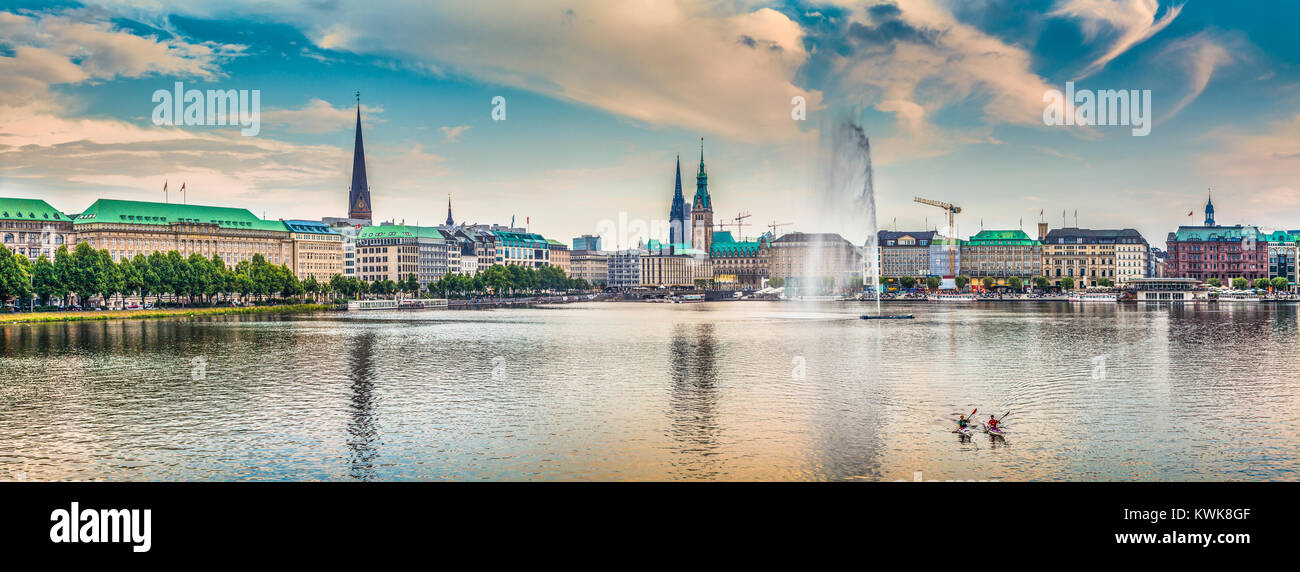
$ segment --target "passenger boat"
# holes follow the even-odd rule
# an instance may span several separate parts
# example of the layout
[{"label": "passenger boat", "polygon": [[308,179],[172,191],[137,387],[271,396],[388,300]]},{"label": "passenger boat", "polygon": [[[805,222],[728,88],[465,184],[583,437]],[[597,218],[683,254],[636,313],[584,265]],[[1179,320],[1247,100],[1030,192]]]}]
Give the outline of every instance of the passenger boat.
[{"label": "passenger boat", "polygon": [[941,293],[928,296],[926,300],[933,302],[972,302],[976,301],[976,295],[969,293],[961,293],[945,294]]},{"label": "passenger boat", "polygon": [[1216,299],[1220,302],[1245,303],[1257,303],[1261,300],[1258,294],[1241,291],[1228,291],[1219,293]]},{"label": "passenger boat", "polygon": [[1113,303],[1118,301],[1118,293],[1089,292],[1087,293],[1076,293],[1069,296],[1069,302],[1106,302]]}]

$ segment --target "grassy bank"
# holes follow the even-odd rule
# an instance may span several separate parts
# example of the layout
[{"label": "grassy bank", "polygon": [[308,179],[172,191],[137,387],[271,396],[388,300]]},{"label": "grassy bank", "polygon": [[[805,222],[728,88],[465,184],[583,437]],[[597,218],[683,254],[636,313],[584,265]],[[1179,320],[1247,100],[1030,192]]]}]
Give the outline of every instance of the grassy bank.
[{"label": "grassy bank", "polygon": [[174,308],[150,310],[112,311],[77,311],[0,314],[0,324],[19,323],[64,322],[98,320],[133,319],[184,317],[214,315],[276,313],[289,313],[327,310],[331,308],[327,305],[315,304],[296,304],[291,305],[231,307],[187,308]]}]

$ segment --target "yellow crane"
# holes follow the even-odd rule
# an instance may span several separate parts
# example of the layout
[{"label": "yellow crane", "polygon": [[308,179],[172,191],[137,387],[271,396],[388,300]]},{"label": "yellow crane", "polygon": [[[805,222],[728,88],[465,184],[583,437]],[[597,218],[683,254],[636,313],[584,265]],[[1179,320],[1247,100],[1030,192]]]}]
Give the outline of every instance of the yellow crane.
[{"label": "yellow crane", "polygon": [[[948,225],[948,233],[953,236],[945,237],[951,240],[956,241],[954,215],[962,212],[962,208],[949,203],[927,199],[919,197],[914,197],[914,201],[918,203],[943,209],[947,213]],[[944,277],[955,277],[956,273],[956,265],[954,248],[955,244],[949,243],[947,248],[948,252],[948,274]]]}]

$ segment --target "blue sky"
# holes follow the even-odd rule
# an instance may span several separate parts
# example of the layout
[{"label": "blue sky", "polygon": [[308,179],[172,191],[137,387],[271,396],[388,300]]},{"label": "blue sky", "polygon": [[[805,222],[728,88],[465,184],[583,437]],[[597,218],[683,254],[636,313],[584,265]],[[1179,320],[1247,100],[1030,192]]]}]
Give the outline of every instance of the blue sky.
[{"label": "blue sky", "polygon": [[[271,218],[313,218],[344,215],[351,162],[354,91],[361,90],[375,217],[429,225],[441,221],[451,193],[458,221],[501,222],[529,217],[532,229],[565,241],[621,219],[648,221],[667,218],[675,153],[683,156],[684,184],[690,191],[702,136],[718,220],[752,212],[751,223],[789,222],[788,230],[841,232],[858,242],[865,229],[836,216],[843,206],[825,191],[826,135],[845,117],[860,122],[872,141],[880,225],[910,230],[937,224],[935,213],[910,201],[918,195],[961,204],[960,235],[986,228],[1032,228],[1041,211],[1054,227],[1077,216],[1081,227],[1136,227],[1156,245],[1177,225],[1198,222],[1207,187],[1213,186],[1219,222],[1300,229],[1300,48],[1288,26],[1300,17],[1300,4],[1283,0],[1236,2],[1130,0],[785,2],[681,0],[422,3],[418,2],[208,2],[0,3],[0,75],[10,79],[0,86],[0,196],[38,197],[74,214],[98,197],[162,200],[162,181],[186,181],[192,203],[244,206]],[[154,126],[152,93],[177,81],[195,89],[255,89],[261,92],[262,128],[256,137],[241,137],[236,128]],[[1151,90],[1155,123],[1148,137],[1133,137],[1128,128],[1043,125],[1043,93],[1068,81],[1080,88]],[[807,121],[790,119],[792,96],[808,101]],[[490,119],[495,96],[507,98],[507,120]]]}]

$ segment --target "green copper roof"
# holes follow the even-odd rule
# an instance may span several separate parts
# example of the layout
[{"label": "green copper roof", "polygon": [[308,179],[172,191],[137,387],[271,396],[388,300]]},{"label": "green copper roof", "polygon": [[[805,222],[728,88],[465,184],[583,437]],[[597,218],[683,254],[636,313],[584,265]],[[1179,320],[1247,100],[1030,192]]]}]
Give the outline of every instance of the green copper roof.
[{"label": "green copper roof", "polygon": [[59,221],[65,222],[71,219],[42,200],[36,199],[6,198],[0,198],[0,219],[9,220],[44,221],[54,222]]},{"label": "green copper roof", "polygon": [[713,242],[711,250],[711,256],[718,257],[726,257],[753,256],[757,254],[760,244],[758,241],[736,241],[730,231],[718,231],[713,234]]},{"label": "green copper roof", "polygon": [[113,223],[166,226],[172,223],[194,222],[199,223],[216,223],[220,228],[273,231],[288,231],[283,221],[260,219],[247,209],[237,208],[104,199],[99,199],[74,219],[74,224]]},{"label": "green copper roof", "polygon": [[965,244],[974,246],[993,245],[1020,245],[1031,246],[1040,243],[1036,240],[1032,239],[1024,232],[1020,230],[983,230],[970,238]]},{"label": "green copper roof", "polygon": [[1204,227],[1200,226],[1180,226],[1175,234],[1175,240],[1180,241],[1196,240],[1201,241],[1238,241],[1252,235],[1257,241],[1265,240],[1256,227],[1236,225],[1231,227],[1219,226]]},{"label": "green copper roof", "polygon": [[437,229],[433,227],[397,225],[364,226],[357,235],[357,240],[388,238],[422,238],[441,239],[445,237]]}]

